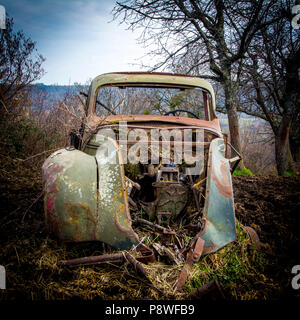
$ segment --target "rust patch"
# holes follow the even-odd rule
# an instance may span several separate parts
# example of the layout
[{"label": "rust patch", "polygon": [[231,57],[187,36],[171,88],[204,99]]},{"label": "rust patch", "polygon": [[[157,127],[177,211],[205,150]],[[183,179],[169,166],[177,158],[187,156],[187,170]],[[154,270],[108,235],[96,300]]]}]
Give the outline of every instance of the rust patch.
[{"label": "rust patch", "polygon": [[164,116],[156,115],[158,116],[148,115],[113,115],[104,117],[100,117],[92,113],[89,120],[89,124],[92,126],[105,125],[109,124],[118,123],[122,121],[131,122],[150,122],[173,123],[177,125],[180,124],[188,126],[193,126],[201,128],[206,128],[214,130],[221,134],[221,130],[219,124],[219,122],[215,120],[209,121],[198,119],[182,117],[170,116]]},{"label": "rust patch", "polygon": [[211,245],[207,246],[205,244],[203,251],[203,255],[207,254],[208,253],[216,251],[218,248],[219,250],[218,246],[217,246],[212,242],[211,241]]},{"label": "rust patch", "polygon": [[45,209],[45,218],[46,227],[49,231],[59,235],[59,218],[55,210],[54,200],[47,198],[46,197],[44,201]]},{"label": "rust patch", "polygon": [[222,196],[226,198],[231,198],[233,197],[232,188],[229,179],[226,166],[226,161],[222,161],[221,168],[220,166],[221,174],[221,179],[219,179],[219,178],[216,174],[214,166],[212,168],[212,179],[216,182],[216,186]]},{"label": "rust patch", "polygon": [[[82,218],[86,220],[86,224],[87,224],[92,221],[93,226],[93,230],[92,235],[94,240],[96,240],[97,226],[97,218],[92,212],[90,208],[87,204],[83,203],[78,203],[74,204],[67,202],[69,203],[65,203],[65,207],[67,208],[67,213],[68,211],[67,217],[69,218],[69,222],[65,221],[65,222],[61,224],[64,225],[75,226],[75,238],[77,241],[81,238],[86,238],[86,235],[80,235],[79,230],[79,219]],[[87,226],[87,230],[89,229]]]},{"label": "rust patch", "polygon": [[114,223],[117,229],[126,236],[130,238],[131,237],[135,237],[138,241],[139,239],[137,235],[133,230],[129,224],[130,229],[123,228],[119,222],[118,219],[118,212],[116,212],[114,216]]},{"label": "rust patch", "polygon": [[[119,164],[120,168],[121,180],[121,184],[122,184],[120,189],[121,193],[121,196],[123,196],[124,201],[126,218],[128,219],[130,226],[131,224],[131,218],[129,209],[128,204],[128,196],[127,191],[125,178],[125,174],[124,165],[121,163]],[[118,152],[119,160],[123,159],[122,158],[122,155],[120,149],[120,147],[118,143],[115,143]],[[122,162],[121,160],[120,162]]]},{"label": "rust patch", "polygon": [[258,251],[261,249],[261,243],[258,236],[257,232],[252,228],[248,226],[245,227],[245,228],[250,238],[252,245],[253,243]]}]

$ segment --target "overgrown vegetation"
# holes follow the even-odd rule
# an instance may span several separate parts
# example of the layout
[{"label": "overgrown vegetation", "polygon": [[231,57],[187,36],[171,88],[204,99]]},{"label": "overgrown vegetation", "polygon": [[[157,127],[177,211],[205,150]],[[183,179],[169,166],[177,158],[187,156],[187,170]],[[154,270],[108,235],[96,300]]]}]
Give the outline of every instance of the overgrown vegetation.
[{"label": "overgrown vegetation", "polygon": [[238,170],[236,169],[233,173],[233,175],[245,175],[252,176],[254,175],[251,171],[250,169],[246,169],[246,168],[242,170]]},{"label": "overgrown vegetation", "polygon": [[222,249],[216,253],[208,255],[201,260],[194,269],[193,275],[187,289],[191,290],[195,287],[200,287],[212,279],[216,279],[221,283],[224,290],[231,298],[240,300],[267,299],[272,290],[278,290],[278,285],[275,280],[265,274],[265,267],[269,262],[263,252],[257,250],[255,244],[251,243],[248,235],[242,224],[237,221],[237,240]]},{"label": "overgrown vegetation", "polygon": [[[7,290],[0,292],[2,299],[27,299],[31,300],[42,299],[52,300],[63,299],[177,299],[186,298],[191,290],[200,286],[209,280],[214,278],[218,279],[224,289],[226,299],[263,299],[279,289],[273,279],[264,274],[266,264],[270,263],[263,252],[259,252],[255,249],[242,225],[237,220],[237,240],[219,251],[203,258],[194,267],[191,277],[182,293],[175,293],[174,287],[182,266],[169,265],[162,261],[151,264],[145,266],[149,279],[140,281],[128,265],[103,264],[98,266],[88,266],[76,268],[58,267],[57,261],[91,255],[114,252],[115,250],[98,242],[75,244],[62,242],[46,232],[44,223],[42,199],[38,196],[41,190],[39,169],[28,162],[22,164],[14,160],[14,168],[1,186],[4,198],[10,206],[5,206],[7,211],[1,219],[1,247],[0,264],[6,265],[7,277]],[[5,171],[6,165],[3,158],[1,164],[1,175]],[[17,174],[20,179],[11,181]]]},{"label": "overgrown vegetation", "polygon": [[[7,270],[7,290],[1,293],[1,299],[27,299],[31,300],[42,299],[54,300],[63,299],[185,299],[193,289],[199,287],[212,279],[216,279],[221,283],[226,299],[233,300],[266,299],[277,298],[286,293],[286,288],[290,282],[289,259],[297,250],[289,241],[295,243],[297,226],[295,212],[300,191],[291,184],[289,192],[284,185],[291,179],[275,181],[277,193],[270,201],[275,204],[273,209],[265,200],[261,201],[261,190],[253,191],[260,178],[253,176],[254,182],[240,176],[234,177],[236,210],[237,240],[217,252],[201,258],[199,263],[194,264],[192,275],[186,284],[184,291],[178,294],[174,293],[174,285],[181,270],[180,266],[169,265],[162,261],[145,266],[150,279],[143,282],[135,278],[135,273],[129,265],[104,264],[97,266],[87,266],[78,268],[58,267],[56,262],[79,257],[114,252],[115,250],[98,242],[77,244],[61,242],[45,230],[40,169],[47,154],[22,162],[11,155],[0,157],[1,199],[2,214],[0,219],[0,232],[1,244],[0,264],[5,265]],[[280,210],[280,203],[284,202],[291,208],[291,201],[295,201],[294,206],[294,215],[289,214],[289,219],[283,216],[287,209],[282,209],[280,221],[280,211],[268,221],[262,210]],[[243,225],[249,225],[255,228],[262,239],[262,249],[258,252],[251,242]],[[272,179],[262,183],[263,189],[273,186]],[[291,249],[290,255],[280,258],[286,252],[285,245]],[[262,192],[267,200],[271,193]]]}]

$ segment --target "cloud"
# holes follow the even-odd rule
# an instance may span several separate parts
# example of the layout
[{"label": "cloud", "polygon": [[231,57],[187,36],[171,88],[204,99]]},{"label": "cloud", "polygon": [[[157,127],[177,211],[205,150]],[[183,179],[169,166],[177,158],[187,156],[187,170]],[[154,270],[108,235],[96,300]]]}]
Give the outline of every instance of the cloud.
[{"label": "cloud", "polygon": [[46,83],[57,83],[66,84],[74,82],[84,82],[88,79],[104,72],[115,71],[135,70],[140,69],[131,65],[137,62],[140,57],[145,55],[145,51],[136,41],[138,34],[132,32],[119,25],[116,21],[109,23],[112,19],[111,11],[115,2],[111,0],[87,0],[83,1],[77,0],[13,0],[1,0],[10,16],[14,17],[16,29],[21,29],[37,43],[37,49],[46,59],[44,66],[47,73],[41,80]]}]

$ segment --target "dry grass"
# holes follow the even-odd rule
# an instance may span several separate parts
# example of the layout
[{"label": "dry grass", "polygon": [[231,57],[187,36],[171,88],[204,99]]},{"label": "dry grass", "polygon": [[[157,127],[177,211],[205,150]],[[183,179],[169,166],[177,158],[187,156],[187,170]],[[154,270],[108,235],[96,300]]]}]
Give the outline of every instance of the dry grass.
[{"label": "dry grass", "polygon": [[[103,249],[99,243],[71,244],[62,243],[48,235],[42,230],[40,235],[36,232],[26,236],[19,234],[12,240],[4,242],[1,248],[1,256],[0,263],[6,267],[7,275],[7,290],[1,293],[1,299],[59,300],[72,299],[81,299],[85,300],[96,299],[152,299],[156,300],[165,299],[186,299],[190,291],[214,278],[218,279],[225,289],[227,299],[267,299],[268,288],[274,290],[276,285],[263,274],[263,255],[254,250],[244,230],[238,224],[238,240],[217,252],[201,259],[199,263],[194,265],[192,274],[183,291],[179,293],[175,293],[175,285],[182,266],[169,265],[160,261],[145,266],[149,280],[139,278],[130,265],[106,263],[99,265],[73,268],[69,267],[57,267],[58,261],[89,255],[95,255],[103,253]],[[105,253],[111,253],[116,251],[106,247]]]}]

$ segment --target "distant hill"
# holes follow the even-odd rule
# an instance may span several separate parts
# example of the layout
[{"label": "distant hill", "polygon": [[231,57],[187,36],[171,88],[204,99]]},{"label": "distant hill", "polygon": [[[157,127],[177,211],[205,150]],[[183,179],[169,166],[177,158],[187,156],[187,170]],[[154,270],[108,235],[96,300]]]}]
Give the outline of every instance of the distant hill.
[{"label": "distant hill", "polygon": [[77,84],[76,83],[72,85],[55,85],[57,84],[50,85],[46,85],[42,83],[36,83],[31,86],[34,91],[35,88],[41,91],[47,93],[48,95],[49,100],[56,100],[64,97],[68,92],[72,94],[76,94],[80,91],[87,91],[88,87],[83,85]]}]

